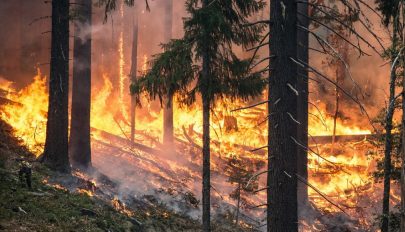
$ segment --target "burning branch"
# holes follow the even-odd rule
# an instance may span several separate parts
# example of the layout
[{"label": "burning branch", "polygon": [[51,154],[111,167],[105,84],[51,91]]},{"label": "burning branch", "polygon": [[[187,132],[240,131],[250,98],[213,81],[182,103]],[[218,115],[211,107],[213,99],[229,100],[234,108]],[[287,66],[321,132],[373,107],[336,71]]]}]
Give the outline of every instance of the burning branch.
[{"label": "burning branch", "polygon": [[345,214],[350,217],[350,215],[343,209],[338,205],[332,201],[324,194],[321,191],[301,177],[297,174],[295,174],[298,180],[314,190],[316,192],[323,198],[331,204],[340,210]]}]

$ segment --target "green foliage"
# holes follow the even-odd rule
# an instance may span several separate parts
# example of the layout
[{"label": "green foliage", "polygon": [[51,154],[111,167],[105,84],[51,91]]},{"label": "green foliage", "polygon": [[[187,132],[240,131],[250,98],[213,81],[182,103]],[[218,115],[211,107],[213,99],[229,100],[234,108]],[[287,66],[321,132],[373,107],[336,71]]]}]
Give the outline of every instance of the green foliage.
[{"label": "green foliage", "polygon": [[[196,72],[196,68],[193,64],[192,50],[191,43],[185,40],[179,39],[176,40],[172,40],[167,44],[162,45],[165,52],[155,55],[151,63],[152,68],[148,71],[144,77],[133,82],[130,86],[131,94],[138,96],[143,92],[148,92],[152,99],[159,97],[162,104],[162,96],[173,96],[175,92],[179,93],[181,95],[188,95],[187,85],[194,80]],[[137,104],[140,105],[139,97],[136,97]]]},{"label": "green foliage", "polygon": [[[200,94],[214,104],[216,99],[226,97],[247,99],[261,94],[266,84],[259,73],[252,73],[250,65],[250,59],[239,59],[233,51],[232,46],[240,46],[244,48],[252,46],[260,40],[260,33],[264,30],[264,26],[259,24],[247,27],[248,22],[247,18],[253,15],[264,8],[265,2],[261,0],[220,0],[210,1],[206,7],[200,7],[202,0],[186,0],[186,9],[190,16],[184,19],[184,26],[185,34],[182,40],[174,40],[164,46],[165,52],[154,56],[151,69],[141,78],[131,85],[131,93],[138,95],[145,90],[151,98],[164,98],[169,95],[178,94],[181,103],[189,105],[195,102],[196,94]],[[209,67],[204,67],[208,74],[208,78],[202,78],[202,59],[205,54]]]}]

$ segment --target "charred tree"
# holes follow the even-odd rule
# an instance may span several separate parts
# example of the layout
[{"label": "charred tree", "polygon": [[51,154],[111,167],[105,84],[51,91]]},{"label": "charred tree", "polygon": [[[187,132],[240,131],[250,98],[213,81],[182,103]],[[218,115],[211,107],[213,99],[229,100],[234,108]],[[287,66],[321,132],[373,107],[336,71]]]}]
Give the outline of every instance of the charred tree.
[{"label": "charred tree", "polygon": [[[300,147],[297,152],[297,174],[306,180],[308,179],[308,151],[306,147],[308,147],[308,108],[309,94],[308,69],[299,66],[298,69],[297,86],[297,90],[300,96],[297,99],[297,120],[301,123],[298,127],[297,139],[305,148]],[[297,36],[298,42],[297,49],[297,58],[308,64],[309,62],[309,31],[297,29]],[[308,16],[309,12],[308,1],[304,0],[303,3],[298,3],[297,10],[300,14],[297,15],[298,24],[305,28],[309,29],[309,21]],[[297,194],[299,207],[304,207],[308,201],[308,186],[300,182],[298,185],[298,190]]]},{"label": "charred tree", "polygon": [[[138,39],[138,16],[137,3],[134,3],[134,7],[133,26],[133,34],[132,51],[132,55],[131,53],[132,58],[130,74],[131,79],[131,83],[135,83],[137,76],[137,69]],[[130,118],[131,133],[130,138],[132,143],[134,142],[135,136],[135,127],[136,119],[135,121],[136,109],[136,100],[134,95],[131,95]]]},{"label": "charred tree", "polygon": [[75,22],[74,29],[74,46],[73,69],[71,119],[70,137],[69,144],[69,149],[72,165],[81,168],[87,168],[91,166],[90,124],[91,94],[91,47],[92,7],[92,0],[79,0],[78,2],[77,14],[78,18]]},{"label": "charred tree", "polygon": [[[166,100],[166,104],[164,105],[163,114],[163,142],[164,144],[169,146],[173,146],[174,133],[173,114],[173,93],[169,93]],[[165,0],[165,24],[164,39],[165,43],[169,42],[169,41],[172,37],[172,20],[173,8],[173,4],[172,0]]]},{"label": "charred tree", "polygon": [[270,62],[270,67],[268,97],[269,101],[268,106],[269,123],[268,124],[268,151],[267,200],[267,231],[271,232],[298,231],[297,200],[297,146],[295,142],[297,135],[297,130],[299,122],[297,120],[297,98],[302,93],[297,92],[297,67],[293,60],[297,60],[297,3],[294,1],[273,0],[270,4],[270,54],[274,57]]},{"label": "charred tree", "polygon": [[68,150],[68,105],[69,83],[69,0],[52,1],[52,30],[50,70],[49,91],[49,98],[48,115],[45,146],[42,161],[50,166],[52,169],[63,172],[69,172],[70,168]]}]

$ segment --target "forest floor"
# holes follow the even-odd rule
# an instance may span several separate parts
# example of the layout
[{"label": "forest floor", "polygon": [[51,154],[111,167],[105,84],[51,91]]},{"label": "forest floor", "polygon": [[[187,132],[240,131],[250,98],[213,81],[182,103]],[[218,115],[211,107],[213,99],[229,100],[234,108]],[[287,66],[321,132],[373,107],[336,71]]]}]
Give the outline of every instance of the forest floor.
[{"label": "forest floor", "polygon": [[[26,149],[17,138],[12,136],[12,127],[0,120],[0,231],[143,231],[147,232],[162,231],[200,231],[201,226],[199,222],[190,218],[186,215],[181,215],[171,211],[162,203],[152,204],[140,201],[135,202],[138,207],[128,208],[117,199],[110,200],[105,196],[97,196],[88,191],[72,191],[72,186],[64,186],[69,182],[80,182],[77,176],[60,174],[53,172],[43,165],[35,160],[35,156]],[[22,160],[28,161],[32,166],[32,189],[28,189],[25,183],[21,183],[18,174]],[[213,225],[213,231],[244,231],[239,228],[235,228],[231,221],[222,221]]]}]

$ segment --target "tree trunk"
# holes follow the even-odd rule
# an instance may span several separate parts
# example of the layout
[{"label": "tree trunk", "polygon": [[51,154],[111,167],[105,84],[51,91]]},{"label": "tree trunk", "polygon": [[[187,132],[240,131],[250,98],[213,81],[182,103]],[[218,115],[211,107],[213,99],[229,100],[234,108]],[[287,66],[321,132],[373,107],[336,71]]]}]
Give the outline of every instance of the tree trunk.
[{"label": "tree trunk", "polygon": [[[203,232],[211,232],[210,217],[210,187],[211,189],[210,180],[210,106],[211,102],[210,87],[211,80],[210,79],[210,62],[209,47],[205,44],[202,53],[202,70],[201,74],[202,81],[201,94],[202,92],[203,115],[203,162],[202,197],[203,213],[202,217],[203,223]],[[202,8],[207,7],[209,0],[202,0]],[[210,39],[208,34],[204,32],[203,36],[204,41],[208,41]]]},{"label": "tree trunk", "polygon": [[[308,96],[309,92],[308,87],[308,70],[299,66],[298,70],[297,87],[300,97],[298,97],[297,114],[297,120],[301,123],[298,128],[298,136],[297,137],[299,142],[306,147],[308,147],[308,103],[309,99]],[[309,32],[302,30],[297,30],[297,37],[298,41],[297,52],[297,57],[305,63],[309,63],[309,55],[308,51],[309,43]],[[303,148],[298,148],[297,157],[297,173],[306,180],[308,179],[308,171],[307,167],[308,161],[308,150]],[[304,0],[304,3],[299,3],[297,6],[297,11],[301,13],[297,15],[298,24],[306,28],[310,27],[308,17],[303,16],[300,14],[308,15],[308,0]],[[298,183],[298,190],[297,194],[299,207],[299,212],[301,207],[305,207],[308,202],[308,187],[303,183]]]},{"label": "tree trunk", "polygon": [[[163,136],[163,140],[164,144],[169,146],[173,146],[174,131],[173,118],[173,95],[169,94],[166,100],[166,104],[164,105],[163,114],[163,132],[164,130]],[[169,42],[172,37],[172,22],[173,4],[172,0],[166,0],[165,7],[165,31],[164,40],[165,42]]]},{"label": "tree trunk", "polygon": [[269,112],[268,135],[268,151],[267,202],[268,206],[267,211],[267,231],[271,232],[298,231],[297,204],[297,146],[293,139],[297,140],[297,96],[293,88],[297,88],[297,66],[291,59],[297,60],[297,3],[294,1],[272,0],[270,6],[270,54],[276,57],[271,60],[270,65],[271,72],[269,75],[269,103],[268,108]]},{"label": "tree trunk", "polygon": [[[390,90],[389,99],[386,118],[385,119],[385,132],[386,130],[385,138],[384,161],[384,179],[383,202],[382,215],[381,228],[381,232],[389,232],[389,212],[390,204],[389,206],[390,192],[390,185],[392,164],[391,160],[392,144],[392,123],[394,111],[395,89],[396,76],[395,69],[395,65],[393,61],[395,57],[391,58],[392,64],[390,76]],[[393,37],[393,48],[397,47],[396,46],[397,34],[397,20],[394,20]]]},{"label": "tree trunk", "polygon": [[[342,96],[341,90],[339,88],[335,87],[335,111],[333,121],[333,125],[332,144],[331,151],[332,155],[334,153],[334,149],[336,137],[337,120],[339,115],[341,98]],[[342,86],[343,86],[346,76],[346,69],[345,65],[341,60],[337,60],[336,63],[336,81],[337,85]],[[338,51],[340,55],[341,53],[341,58],[346,62],[348,62],[348,53],[347,53],[349,48],[347,42],[340,40],[337,41]],[[342,30],[340,30],[341,35],[342,35],[347,38],[349,37],[343,28]]]},{"label": "tree trunk", "polygon": [[[133,28],[133,33],[132,54],[132,58],[131,68],[130,72],[131,82],[135,82],[137,75],[137,65],[138,35],[138,11],[137,2],[134,2],[134,7]],[[135,96],[131,96],[131,100],[130,119],[131,131],[131,135],[130,139],[133,144],[135,137],[135,125],[136,121],[135,119],[136,111]]]},{"label": "tree trunk", "polygon": [[[211,231],[210,222],[210,186],[211,188],[210,181],[210,102],[209,97],[203,96],[203,138],[203,188],[202,192],[203,198],[202,197],[203,211],[203,232],[207,232]],[[203,74],[204,78],[208,77],[208,73],[205,69],[208,67],[207,62],[207,57],[203,58]]]},{"label": "tree trunk", "polygon": [[[405,72],[403,72],[403,76],[402,87],[403,91],[402,98],[402,148],[402,154],[401,181],[401,206],[402,212],[405,212],[405,158]],[[403,1],[401,2],[402,10],[402,25],[405,25],[405,2]],[[405,213],[401,213],[401,230],[399,231],[405,231]],[[402,33],[402,45],[405,46],[405,30],[403,30]],[[405,56],[403,53],[402,60],[402,68],[405,69]]]},{"label": "tree trunk", "polygon": [[68,105],[69,83],[69,0],[60,0],[52,2],[52,30],[51,53],[50,70],[49,93],[49,100],[47,125],[45,146],[43,158],[43,162],[49,165],[52,169],[63,172],[69,172],[70,168],[68,152]]},{"label": "tree trunk", "polygon": [[72,165],[81,168],[87,168],[91,166],[90,124],[91,94],[91,37],[92,15],[92,4],[91,0],[78,0],[78,13],[79,17],[75,23],[74,32],[75,33],[74,44],[73,77],[71,119],[70,137],[69,146]]}]

